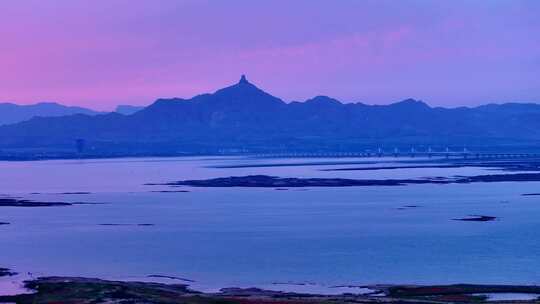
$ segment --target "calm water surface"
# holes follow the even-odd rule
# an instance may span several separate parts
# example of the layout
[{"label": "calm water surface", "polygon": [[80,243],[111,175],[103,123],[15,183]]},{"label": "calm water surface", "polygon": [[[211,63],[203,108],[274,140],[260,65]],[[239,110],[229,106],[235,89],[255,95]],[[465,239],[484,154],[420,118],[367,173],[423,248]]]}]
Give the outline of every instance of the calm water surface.
[{"label": "calm water surface", "polygon": [[[149,275],[166,275],[193,279],[195,289],[210,290],[227,286],[256,286],[278,289],[328,288],[337,285],[384,283],[509,283],[540,284],[540,196],[522,196],[523,193],[540,192],[540,183],[486,183],[451,185],[416,185],[393,187],[294,188],[286,191],[257,188],[179,188],[191,191],[186,193],[158,193],[150,191],[172,190],[165,186],[149,186],[145,183],[237,175],[260,174],[297,177],[402,178],[488,174],[495,171],[484,168],[431,168],[366,171],[321,171],[321,169],[396,165],[393,159],[379,159],[376,164],[364,163],[367,159],[271,159],[219,158],[158,158],[150,159],[76,160],[22,162],[0,162],[0,195],[44,201],[92,202],[104,204],[40,208],[0,208],[0,222],[11,222],[6,226],[0,226],[0,267],[9,267],[28,276],[57,275],[87,276],[118,279],[142,279]],[[475,214],[498,216],[495,222],[459,222],[451,219]],[[267,167],[215,168],[221,166],[269,163],[296,164],[292,166]],[[343,162],[356,164],[337,164],[297,165],[311,162]],[[7,284],[18,277],[0,279],[0,293]],[[61,194],[61,192],[89,191],[87,195]],[[304,283],[308,285],[285,285],[276,283]],[[104,226],[99,224],[129,224],[124,226]],[[402,208],[415,204],[418,208]],[[155,226],[136,226],[149,223]]]}]

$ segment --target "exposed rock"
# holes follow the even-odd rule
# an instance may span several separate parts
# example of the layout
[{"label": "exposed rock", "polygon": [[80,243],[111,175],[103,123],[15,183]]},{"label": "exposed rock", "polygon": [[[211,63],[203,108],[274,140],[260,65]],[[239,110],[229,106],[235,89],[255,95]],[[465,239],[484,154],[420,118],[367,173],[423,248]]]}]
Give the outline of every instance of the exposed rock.
[{"label": "exposed rock", "polygon": [[14,276],[18,274],[19,273],[14,272],[9,269],[5,268],[0,268],[0,277],[10,276]]},{"label": "exposed rock", "polygon": [[65,206],[69,206],[73,205],[72,203],[62,202],[40,202],[29,200],[13,198],[0,198],[0,207],[44,207]]},{"label": "exposed rock", "polygon": [[155,226],[155,224],[147,223],[132,224],[128,223],[105,223],[101,224],[98,225],[102,226]]},{"label": "exposed rock", "polygon": [[498,218],[493,216],[475,215],[471,215],[470,217],[460,218],[455,219],[453,220],[460,221],[471,221],[482,222],[493,221],[497,219]]},{"label": "exposed rock", "polygon": [[67,195],[84,195],[91,194],[91,192],[62,192],[64,193],[60,193],[58,194]]}]

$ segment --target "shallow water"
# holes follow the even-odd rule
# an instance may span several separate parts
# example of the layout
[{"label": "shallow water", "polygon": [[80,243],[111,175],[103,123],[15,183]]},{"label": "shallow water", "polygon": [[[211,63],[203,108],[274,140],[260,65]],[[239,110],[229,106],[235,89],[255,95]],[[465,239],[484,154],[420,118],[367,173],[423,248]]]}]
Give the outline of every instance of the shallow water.
[{"label": "shallow water", "polygon": [[515,301],[519,300],[526,301],[535,300],[539,298],[538,294],[516,293],[494,293],[488,294],[490,293],[486,294],[477,294],[480,295],[486,296],[488,297],[488,301]]},{"label": "shallow water", "polygon": [[[198,281],[192,284],[195,289],[210,290],[228,286],[256,286],[275,289],[332,291],[336,285],[358,285],[380,283],[465,283],[540,284],[540,237],[540,197],[520,195],[540,191],[540,182],[489,183],[379,187],[305,188],[284,191],[256,188],[180,188],[191,191],[186,193],[158,193],[150,191],[171,190],[168,186],[148,186],[143,184],[178,180],[254,174],[299,177],[398,178],[488,174],[494,171],[484,168],[430,168],[369,171],[320,171],[331,168],[396,165],[396,159],[368,159],[372,164],[353,164],[367,159],[324,159],[325,162],[346,164],[307,165],[321,159],[169,158],[150,159],[67,160],[26,162],[0,162],[0,194],[44,201],[95,202],[105,204],[39,208],[0,208],[0,220],[12,224],[0,227],[0,267],[9,267],[28,276],[57,275],[87,276],[117,279],[143,278],[154,274],[183,277]],[[462,222],[451,220],[474,214],[498,216],[495,222]],[[219,165],[300,163],[305,165],[270,167],[214,168]],[[87,195],[61,194],[89,190]],[[119,226],[104,226],[99,224],[130,224]]]}]

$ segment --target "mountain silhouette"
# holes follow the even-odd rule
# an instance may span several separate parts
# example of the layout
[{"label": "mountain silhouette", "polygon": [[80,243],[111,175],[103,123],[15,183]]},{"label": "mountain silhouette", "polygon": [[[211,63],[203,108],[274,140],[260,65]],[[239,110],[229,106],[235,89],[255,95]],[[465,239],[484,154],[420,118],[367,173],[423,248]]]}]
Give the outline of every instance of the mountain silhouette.
[{"label": "mountain silhouette", "polygon": [[114,113],[95,115],[80,114],[58,117],[36,117],[24,122],[0,127],[0,149],[31,148],[35,151],[56,151],[73,149],[75,140],[84,139],[89,152],[99,155],[112,155],[206,153],[215,153],[227,151],[270,152],[281,151],[357,151],[380,146],[389,147],[410,147],[416,145],[445,147],[450,146],[488,148],[528,147],[537,145],[540,141],[540,106],[536,104],[492,104],[471,108],[464,107],[454,108],[431,107],[422,101],[408,99],[388,105],[368,105],[361,103],[343,103],[328,96],[318,96],[303,102],[286,102],[263,91],[242,76],[239,82],[210,94],[202,94],[189,99],[175,98],[157,100],[152,104],[130,115]]},{"label": "mountain silhouette", "polygon": [[49,117],[70,115],[73,114],[81,114],[94,115],[100,113],[86,108],[70,106],[66,106],[52,102],[43,102],[30,105],[19,105],[11,103],[0,103],[0,125],[16,123],[27,120],[37,116]]},{"label": "mountain silhouette", "polygon": [[115,112],[118,113],[126,115],[130,115],[135,113],[145,108],[144,106],[140,106],[124,105],[119,105],[115,108]]}]

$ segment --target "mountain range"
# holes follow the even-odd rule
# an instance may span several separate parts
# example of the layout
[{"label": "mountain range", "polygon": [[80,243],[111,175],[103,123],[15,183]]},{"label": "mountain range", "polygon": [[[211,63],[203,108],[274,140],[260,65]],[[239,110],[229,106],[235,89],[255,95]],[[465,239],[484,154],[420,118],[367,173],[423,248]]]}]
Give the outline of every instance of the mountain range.
[{"label": "mountain range", "polygon": [[[109,112],[101,112],[82,107],[72,106],[67,106],[54,102],[44,102],[28,105],[20,105],[6,102],[4,103],[0,103],[0,125],[12,124],[28,120],[34,117],[51,117],[66,116],[76,114],[82,114],[91,115],[104,114]],[[143,109],[145,106],[122,105],[118,105],[114,112],[126,115],[130,115]]]},{"label": "mountain range", "polygon": [[142,155],[209,154],[233,152],[334,151],[361,151],[378,147],[386,148],[419,146],[428,147],[468,147],[472,149],[488,149],[528,148],[540,146],[540,105],[529,103],[490,104],[471,108],[467,107],[451,108],[431,107],[420,100],[408,99],[388,105],[369,105],[361,103],[344,103],[326,96],[318,96],[303,102],[286,102],[261,90],[242,76],[239,82],[210,94],[202,94],[189,99],[175,98],[157,100],[152,104],[129,115],[114,113],[92,115],[80,114],[57,117],[37,117],[15,124],[0,126],[0,150],[5,153],[21,150],[38,151],[42,153],[75,151],[75,140],[84,141],[84,153],[95,155]]},{"label": "mountain range", "polygon": [[52,102],[42,102],[37,104],[27,105],[19,105],[12,103],[0,103],[0,125],[11,124],[27,120],[37,116],[46,117],[67,116],[65,115],[80,114],[93,115],[100,114],[100,112],[94,111],[83,107],[67,106]]}]

